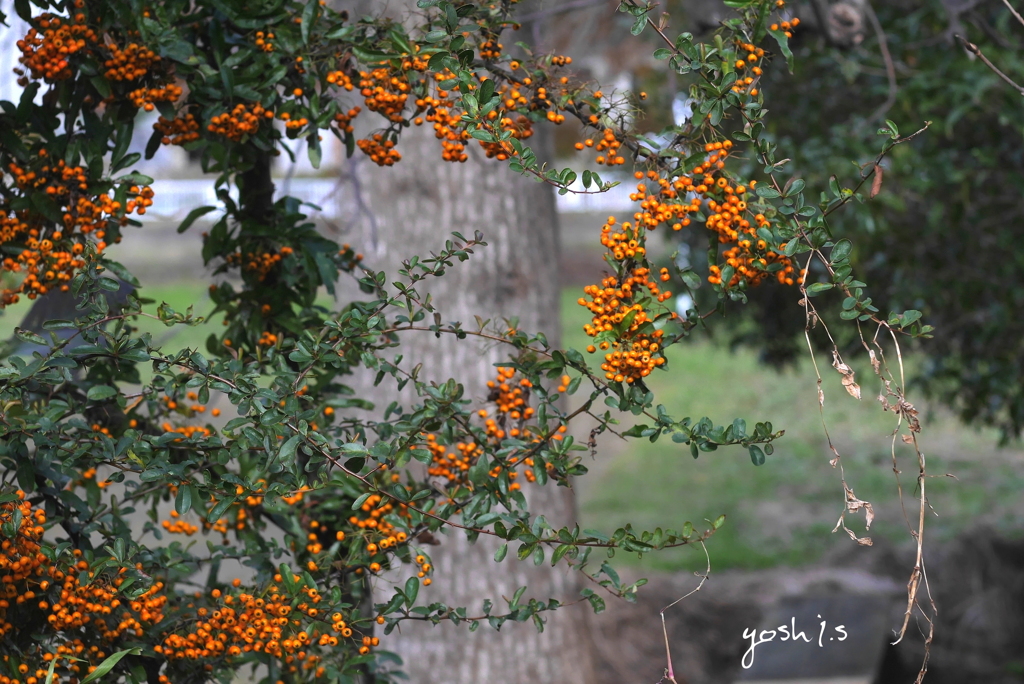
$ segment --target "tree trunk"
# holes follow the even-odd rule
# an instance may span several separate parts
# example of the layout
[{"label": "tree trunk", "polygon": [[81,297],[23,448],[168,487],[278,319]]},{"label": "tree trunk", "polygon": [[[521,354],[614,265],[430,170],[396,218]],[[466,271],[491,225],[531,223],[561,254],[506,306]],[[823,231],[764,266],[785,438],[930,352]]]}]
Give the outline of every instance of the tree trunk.
[{"label": "tree trunk", "polygon": [[[387,271],[389,283],[395,281],[402,260],[439,251],[454,230],[470,237],[479,229],[489,246],[477,249],[468,262],[457,262],[442,278],[425,281],[420,292],[429,291],[445,322],[460,321],[470,330],[476,327],[474,315],[497,322],[516,315],[523,331],[543,331],[554,344],[559,340],[559,292],[557,219],[552,187],[514,175],[504,163],[486,159],[477,145],[468,145],[470,160],[460,165],[441,161],[441,148],[429,130],[411,128],[398,143],[403,159],[392,168],[379,169],[364,160],[358,175],[372,219],[365,222],[361,241],[367,269]],[[500,682],[510,684],[593,681],[588,608],[584,603],[549,614],[543,634],[530,623],[508,623],[497,633],[484,622],[476,632],[469,633],[467,625],[408,623],[385,639],[382,647],[400,654],[413,684]],[[486,537],[471,545],[462,532],[454,531],[439,536],[440,545],[427,548],[435,568],[433,584],[421,590],[420,600],[467,607],[470,615],[480,615],[483,600],[490,597],[499,613],[519,586],[529,586],[524,598],[572,600],[579,597],[578,577],[564,567],[518,562],[513,554],[499,565],[493,561],[497,541]],[[465,386],[468,395],[482,403],[487,393],[485,383],[496,373],[495,363],[508,358],[510,348],[447,335],[437,339],[428,333],[408,333],[399,352],[407,369],[423,363],[421,379],[442,381],[452,376]],[[573,491],[563,487],[523,485],[532,510],[555,524],[575,524]],[[373,397],[382,400],[379,387]]]}]

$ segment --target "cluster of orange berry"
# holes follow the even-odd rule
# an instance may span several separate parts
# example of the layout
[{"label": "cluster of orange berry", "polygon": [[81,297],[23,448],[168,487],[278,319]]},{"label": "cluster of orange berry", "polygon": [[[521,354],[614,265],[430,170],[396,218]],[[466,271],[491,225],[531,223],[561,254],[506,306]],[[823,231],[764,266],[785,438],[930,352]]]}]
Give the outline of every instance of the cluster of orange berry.
[{"label": "cluster of orange berry", "polygon": [[361,108],[357,106],[351,108],[346,112],[340,112],[335,115],[334,119],[339,130],[348,133],[352,133],[354,129],[352,122],[361,112]]},{"label": "cluster of orange berry", "polygon": [[417,576],[422,579],[425,586],[429,586],[432,582],[430,578],[426,576],[432,571],[433,567],[427,558],[422,555],[417,555],[415,561],[419,568]]},{"label": "cluster of orange berry", "polygon": [[362,152],[371,158],[371,160],[381,166],[391,166],[401,160],[401,155],[395,148],[395,144],[393,140],[389,139],[385,139],[383,134],[378,133],[373,135],[370,139],[361,139],[357,141],[357,145]]},{"label": "cluster of orange berry", "polygon": [[3,270],[12,273],[26,272],[19,286],[0,291],[0,308],[16,302],[22,293],[32,300],[54,288],[66,291],[76,270],[83,267],[83,236],[93,234],[96,238],[96,252],[102,252],[106,247],[106,231],[111,220],[123,225],[127,223],[127,213],[144,214],[146,207],[152,204],[153,191],[147,186],[132,186],[129,191],[130,199],[124,207],[109,194],[90,194],[85,168],[66,164],[63,159],[50,163],[46,149],[38,151],[39,170],[26,169],[12,161],[7,167],[19,190],[28,192],[42,190],[52,199],[62,217],[63,229],[46,228],[40,216],[29,210],[12,212],[7,201],[0,202],[0,247],[24,240],[24,249],[14,257],[7,257],[2,261]]},{"label": "cluster of orange berry", "polygon": [[456,453],[449,452],[445,446],[437,442],[436,434],[427,434],[425,438],[426,442],[423,446],[431,453],[432,459],[428,467],[428,476],[433,477],[444,478],[449,486],[458,484],[463,485],[467,483],[467,474],[472,465],[483,451],[476,443],[456,443]]},{"label": "cluster of orange berry", "polygon": [[[498,124],[502,132],[510,132],[513,138],[524,140],[534,135],[533,122],[524,115],[520,114],[514,118],[510,116],[504,116],[500,118]],[[500,161],[506,161],[515,151],[507,144],[479,141],[488,158],[496,158]]]},{"label": "cluster of orange berry", "polygon": [[168,83],[156,87],[148,88],[144,87],[136,89],[128,93],[127,98],[136,108],[141,108],[148,112],[153,111],[157,102],[167,102],[174,103],[183,95],[183,89],[175,83]]},{"label": "cluster of orange berry", "polygon": [[578,150],[582,150],[593,147],[600,153],[596,158],[595,162],[600,165],[604,165],[613,167],[616,166],[624,165],[626,161],[625,157],[619,154],[619,150],[623,143],[619,138],[614,130],[610,128],[605,128],[602,133],[602,137],[595,143],[594,139],[589,138],[582,142],[577,142],[574,147]]},{"label": "cluster of orange berry", "polygon": [[451,93],[440,88],[436,83],[455,77],[450,71],[434,73],[435,89],[434,97],[428,94],[416,100],[416,114],[425,112],[425,116],[416,116],[412,122],[418,126],[425,122],[432,123],[435,136],[442,144],[442,160],[456,163],[468,161],[468,156],[465,152],[465,144],[470,138],[461,121],[461,112],[453,108],[454,102],[450,97]]},{"label": "cluster of orange berry", "polygon": [[207,130],[211,133],[223,136],[231,141],[238,142],[245,136],[256,133],[261,123],[261,118],[273,118],[273,112],[265,109],[258,103],[250,104],[238,103],[231,111],[213,116],[207,126]]},{"label": "cluster of orange berry", "polygon": [[[365,515],[361,518],[358,513],[349,517],[348,522],[361,530],[366,530],[367,539],[378,539],[369,543],[367,549],[372,555],[382,548],[405,541],[405,533],[397,529],[386,517],[393,512],[403,519],[409,515],[405,504],[398,504],[397,508],[390,498],[385,499],[380,494],[372,494],[362,505],[358,511]],[[380,569],[380,565],[375,563],[370,566],[371,571],[375,572]],[[398,474],[392,474],[392,480],[397,482]]]},{"label": "cluster of orange berry", "polygon": [[283,112],[279,114],[278,118],[285,121],[285,126],[288,131],[297,131],[309,124],[309,120],[305,117],[292,118],[290,113],[286,112]]},{"label": "cluster of orange berry", "polygon": [[[737,39],[736,44],[738,49],[747,53],[744,58],[739,59],[733,64],[738,76],[736,82],[731,86],[731,90],[738,93],[747,92],[752,96],[757,96],[759,91],[753,87],[755,79],[762,75],[763,71],[757,62],[763,58],[765,53],[763,49]],[[742,75],[747,73],[751,75]]]},{"label": "cluster of orange berry", "polygon": [[[602,351],[609,351],[601,367],[610,381],[631,383],[650,374],[653,369],[666,363],[660,345],[663,331],[640,332],[640,328],[650,321],[648,313],[639,299],[646,288],[649,295],[661,302],[671,294],[660,291],[657,282],[651,278],[651,270],[645,267],[636,267],[620,282],[616,276],[608,276],[598,285],[585,286],[584,293],[591,299],[581,298],[577,302],[590,310],[593,315],[592,321],[584,326],[584,330],[590,337],[596,337],[602,333],[614,331],[620,325],[626,328],[611,342],[603,341],[599,344]],[[604,232],[608,233],[615,220],[610,217]],[[593,353],[598,350],[594,345],[589,345],[586,351]]]},{"label": "cluster of orange berry", "polygon": [[[196,619],[190,630],[183,634],[171,634],[153,649],[170,661],[224,659],[228,661],[240,660],[250,653],[264,653],[280,660],[284,671],[294,675],[302,670],[321,678],[325,672],[315,648],[337,646],[340,641],[330,633],[352,634],[341,619],[328,626],[319,616],[317,605],[323,600],[316,588],[303,587],[304,597],[293,607],[293,600],[281,589],[282,575],[276,574],[272,583],[259,595],[242,592],[225,594],[218,588],[209,593],[213,608],[199,607],[196,611]],[[240,579],[233,582],[235,589],[241,585]],[[293,581],[300,582],[301,576],[293,575]]]},{"label": "cluster of orange berry", "polygon": [[[70,78],[72,74],[69,63],[71,57],[85,48],[87,43],[94,43],[98,40],[95,31],[85,25],[86,18],[84,14],[78,13],[72,18],[61,18],[45,12],[36,18],[41,33],[35,28],[30,28],[25,37],[16,44],[22,55],[18,60],[28,69],[33,79],[43,79],[51,83]],[[20,70],[19,85],[25,86],[29,82]],[[80,0],[76,0],[75,7],[82,7],[84,3]]]},{"label": "cluster of orange berry", "polygon": [[170,511],[171,520],[163,520],[161,525],[168,533],[175,534],[182,534],[188,536],[195,534],[200,528],[196,525],[191,523],[181,518],[179,513],[175,510]]},{"label": "cluster of orange berry", "polygon": [[272,41],[275,37],[274,33],[259,31],[256,32],[254,41],[255,45],[265,52],[271,52],[275,49]]},{"label": "cluster of orange berry", "polygon": [[350,76],[345,72],[341,70],[337,70],[327,74],[325,78],[328,83],[336,87],[351,91],[354,89],[354,85]]},{"label": "cluster of orange berry", "polygon": [[[499,368],[495,379],[486,383],[489,390],[488,401],[494,403],[496,408],[495,417],[491,417],[486,409],[481,409],[475,414],[484,421],[484,430],[487,437],[495,446],[507,437],[522,438],[531,433],[526,424],[535,415],[535,409],[528,405],[532,382],[525,377],[515,381],[516,370],[511,367]],[[424,446],[410,448],[426,448],[431,454],[431,462],[428,467],[428,474],[433,477],[445,478],[448,485],[468,485],[468,471],[484,453],[483,445],[472,442],[457,442],[454,453],[438,442],[435,435],[426,433]],[[521,462],[514,457],[506,461],[510,480],[515,480],[519,474],[513,469]],[[499,463],[488,472],[492,478],[497,478],[506,468]],[[569,376],[563,376],[557,390],[564,393],[570,381]],[[552,439],[560,440],[565,431],[563,425]],[[533,482],[535,477],[532,471],[526,470],[526,480]],[[528,457],[522,463],[532,467],[534,461]],[[518,483],[512,482],[510,490],[520,489]],[[532,441],[537,442],[542,438],[534,433]]]},{"label": "cluster of orange berry", "polygon": [[162,116],[158,120],[153,126],[154,130],[162,134],[161,144],[166,145],[182,145],[200,139],[199,124],[192,113],[187,113],[183,116],[169,120]]},{"label": "cluster of orange berry", "polygon": [[783,21],[777,25],[773,23],[770,27],[772,31],[777,31],[781,29],[787,38],[792,38],[791,30],[799,25],[800,21],[799,18],[794,18],[789,21]]},{"label": "cluster of orange berry", "polygon": [[495,39],[493,38],[489,38],[481,43],[478,48],[480,57],[482,60],[489,61],[500,60],[504,46]]},{"label": "cluster of orange berry", "polygon": [[[732,146],[731,141],[707,143],[705,150],[709,155],[706,161],[694,168],[689,188],[695,195],[690,209],[697,210],[703,197],[707,211],[706,227],[716,232],[720,243],[736,245],[725,253],[727,264],[736,270],[726,286],[733,287],[744,281],[751,285],[759,284],[771,275],[766,269],[771,264],[780,264],[781,268],[775,271],[775,278],[782,284],[793,285],[796,271],[789,258],[766,249],[767,244],[756,235],[759,227],[770,228],[770,221],[761,213],[753,214],[746,201],[746,195],[756,187],[756,180],[746,185],[732,183],[723,175],[715,175],[725,167],[724,160]],[[708,281],[717,284],[721,283],[721,268],[713,266]]]},{"label": "cluster of orange berry", "polygon": [[[81,480],[77,481],[72,481],[67,488],[71,488],[76,484],[83,484],[88,481],[95,480],[97,472],[96,468],[89,468],[83,472]],[[97,486],[102,489],[108,487],[112,482],[105,478],[104,480],[96,482]],[[95,424],[92,427],[95,432],[100,427]],[[109,435],[109,431],[107,431],[108,437]]]},{"label": "cluster of orange berry", "polygon": [[364,99],[367,109],[379,113],[393,123],[400,123],[404,120],[403,114],[411,88],[408,80],[404,75],[392,72],[385,68],[377,68],[370,71],[361,71],[359,84],[360,92]]},{"label": "cluster of orange berry", "polygon": [[153,64],[159,61],[158,55],[146,47],[131,43],[122,49],[115,44],[111,43],[105,46],[111,55],[103,64],[106,69],[104,75],[108,80],[117,81],[131,81],[141,78],[147,74]]},{"label": "cluster of orange berry", "polygon": [[[77,560],[67,571],[62,570],[42,549],[42,539],[47,518],[44,511],[25,500],[25,492],[17,491],[18,500],[0,504],[0,524],[12,524],[19,519],[15,535],[0,542],[0,638],[16,640],[18,631],[31,625],[34,638],[14,672],[0,675],[0,682],[21,682],[20,676],[27,676],[24,683],[38,684],[47,679],[50,661],[68,661],[55,669],[52,682],[75,681],[96,669],[89,663],[102,661],[124,637],[139,638],[150,627],[163,620],[166,601],[162,583],[157,582],[135,599],[122,600],[120,590],[125,580],[123,567],[114,577],[96,576],[78,548],[71,552]],[[35,610],[47,613],[45,620],[59,642],[54,647],[50,638],[38,639],[38,622],[32,614]],[[9,661],[5,657],[0,672]],[[32,666],[26,660],[37,660]]]},{"label": "cluster of orange berry", "polygon": [[[681,201],[693,184],[692,178],[684,175],[671,182],[665,178],[661,178],[653,171],[649,171],[646,175],[649,180],[657,182],[659,187],[656,192],[649,192],[646,183],[638,183],[636,192],[630,195],[631,200],[640,203],[639,210],[633,215],[637,226],[652,231],[662,224],[670,225],[676,232],[691,223],[688,214],[699,211],[701,200],[695,197],[692,201]],[[634,176],[639,180],[644,179],[644,172],[637,171]]]},{"label": "cluster of orange berry", "polygon": [[241,252],[228,253],[225,258],[228,264],[240,264],[246,270],[255,273],[261,281],[265,279],[273,269],[281,262],[282,258],[294,252],[291,247],[286,246],[275,252],[247,253],[244,258]]},{"label": "cluster of orange berry", "polygon": [[[443,160],[451,162],[467,162],[466,145],[471,138],[452,93],[440,87],[440,83],[455,78],[454,74],[447,70],[432,74],[426,83],[434,90],[416,98],[412,123],[418,126],[428,123],[432,124],[437,139],[441,141]],[[378,113],[393,123],[403,123],[405,108],[413,91],[408,72],[427,72],[429,62],[427,58],[414,54],[403,60],[400,71],[381,67],[368,71],[361,71],[358,85],[367,109]],[[563,123],[566,117],[559,112],[545,87],[537,87],[530,97],[522,90],[533,85],[531,77],[526,77],[518,84],[503,83],[496,90],[508,110],[527,107],[533,110],[547,110],[547,118],[554,123]],[[382,133],[368,139],[357,141],[358,147],[380,166],[391,166],[402,158]],[[516,139],[525,139],[533,135],[533,123],[526,115],[510,113],[504,116],[493,110],[487,117],[502,131],[509,131]],[[509,144],[479,141],[487,156],[505,160],[514,154]],[[351,133],[353,119],[362,111],[358,107],[335,116],[340,130]],[[341,70],[327,74],[328,83],[352,90],[351,78]],[[500,55],[501,45],[485,43],[481,48],[483,54],[493,47],[495,59]],[[571,58],[555,56],[550,63],[561,66],[571,63]],[[519,62],[512,62],[512,70],[519,69]],[[568,78],[562,77],[561,84],[568,84]],[[414,53],[419,51],[419,46],[413,46]],[[625,162],[616,162],[613,154],[612,164]]]},{"label": "cluster of orange berry", "polygon": [[79,256],[82,252],[82,244],[74,244],[70,250],[55,248],[55,241],[59,243],[63,237],[62,233],[56,232],[52,234],[53,239],[39,239],[40,231],[29,227],[20,217],[16,226],[16,235],[27,232],[26,248],[14,257],[5,257],[2,263],[3,270],[12,273],[27,271],[24,279],[15,287],[3,289],[0,293],[0,308],[20,302],[20,294],[24,293],[30,300],[45,294],[53,287],[66,291],[75,272],[84,266],[85,262]]},{"label": "cluster of orange berry", "polygon": [[208,437],[212,435],[212,431],[207,427],[195,425],[183,425],[175,426],[170,423],[165,421],[161,426],[165,433],[177,433],[182,435],[182,437],[176,438],[172,441],[179,442],[194,438],[198,435],[199,438]]}]

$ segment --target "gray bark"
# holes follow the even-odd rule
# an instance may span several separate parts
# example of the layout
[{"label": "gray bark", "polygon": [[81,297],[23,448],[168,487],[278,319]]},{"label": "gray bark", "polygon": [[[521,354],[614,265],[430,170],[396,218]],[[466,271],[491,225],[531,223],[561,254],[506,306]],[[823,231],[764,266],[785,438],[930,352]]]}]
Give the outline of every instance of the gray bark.
[{"label": "gray bark", "polygon": [[[489,246],[478,249],[468,262],[458,263],[441,278],[428,281],[421,289],[430,291],[444,321],[462,321],[467,329],[476,329],[475,314],[496,321],[517,315],[521,330],[543,331],[554,344],[559,338],[559,292],[557,219],[552,188],[512,174],[504,163],[486,159],[478,146],[468,144],[469,162],[450,164],[440,159],[441,148],[428,128],[408,130],[398,145],[404,159],[394,167],[379,170],[368,162],[361,163],[358,177],[372,220],[363,216],[360,233],[351,241],[365,252],[365,267],[388,272],[388,283],[396,281],[401,262],[415,254],[423,256],[441,249],[453,230],[470,237],[479,229]],[[399,653],[413,684],[500,682],[511,684],[593,681],[588,608],[582,603],[547,615],[546,631],[538,633],[532,623],[508,623],[497,633],[485,623],[472,634],[465,625],[404,622],[401,630],[383,639],[381,647]],[[420,590],[420,601],[467,607],[470,615],[480,615],[483,599],[492,598],[495,614],[508,607],[501,597],[510,597],[522,584],[530,587],[523,598],[574,600],[580,596],[577,576],[563,567],[518,562],[512,553],[501,565],[492,560],[498,545],[489,537],[471,545],[460,531],[437,536],[441,544],[425,548],[434,564],[433,585]],[[452,376],[465,386],[467,395],[483,403],[487,394],[485,383],[495,375],[495,363],[508,358],[510,347],[484,344],[477,340],[408,332],[400,349],[407,369],[423,363],[422,379],[443,381]],[[555,524],[575,524],[573,491],[565,488],[522,484],[533,511]],[[381,389],[357,385],[357,391],[370,393],[382,407],[396,395],[382,396]],[[381,583],[379,597],[391,596],[391,589]]]}]

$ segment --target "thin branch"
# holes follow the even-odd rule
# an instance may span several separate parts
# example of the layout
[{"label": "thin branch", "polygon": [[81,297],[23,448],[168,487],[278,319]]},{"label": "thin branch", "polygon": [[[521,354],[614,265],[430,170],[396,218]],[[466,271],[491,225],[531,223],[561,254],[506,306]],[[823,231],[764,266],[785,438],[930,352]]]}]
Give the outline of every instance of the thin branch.
[{"label": "thin branch", "polygon": [[1019,85],[1004,73],[983,54],[978,46],[968,41],[962,36],[955,34],[954,38],[961,42],[965,49],[980,58],[985,65],[1004,81],[1014,88],[1024,97],[1024,86]]},{"label": "thin branch", "polygon": [[1014,8],[1009,2],[1008,0],[1003,0],[1003,2],[1009,10],[1014,17],[1024,26],[1024,18],[1022,18],[1021,14],[1017,12]]},{"label": "thin branch", "polygon": [[666,673],[661,682],[669,681],[672,684],[678,684],[675,678],[667,632],[667,626],[665,618],[665,611],[666,611],[690,596],[700,591],[710,575],[711,569],[710,557],[705,543],[701,541],[701,546],[706,555],[707,563],[706,572],[702,575],[694,573],[701,578],[699,585],[683,596],[677,599],[660,611],[661,622],[662,621],[664,641],[666,650],[667,664]]}]

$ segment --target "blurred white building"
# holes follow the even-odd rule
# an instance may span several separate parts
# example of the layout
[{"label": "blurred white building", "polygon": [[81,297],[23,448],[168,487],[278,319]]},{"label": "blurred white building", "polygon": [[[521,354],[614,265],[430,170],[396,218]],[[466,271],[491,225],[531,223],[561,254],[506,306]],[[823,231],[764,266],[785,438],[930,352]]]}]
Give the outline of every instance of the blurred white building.
[{"label": "blurred white building", "polygon": [[20,101],[21,94],[23,89],[17,84],[17,77],[12,70],[20,65],[18,61],[21,54],[15,44],[27,33],[29,26],[15,13],[13,0],[0,0],[0,12],[6,15],[6,26],[0,24],[0,101],[10,101],[16,104]]}]

